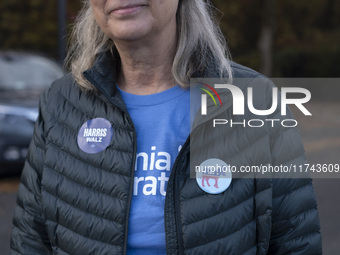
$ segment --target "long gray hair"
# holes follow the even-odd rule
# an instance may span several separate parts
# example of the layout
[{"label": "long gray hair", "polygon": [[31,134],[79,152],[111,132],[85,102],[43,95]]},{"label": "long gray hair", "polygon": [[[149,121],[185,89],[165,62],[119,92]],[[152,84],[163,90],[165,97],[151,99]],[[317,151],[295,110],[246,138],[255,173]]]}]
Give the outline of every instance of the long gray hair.
[{"label": "long gray hair", "polygon": [[[229,53],[225,39],[214,17],[214,10],[211,4],[203,0],[180,0],[177,12],[177,48],[172,67],[172,74],[175,81],[183,87],[187,87],[191,76],[203,74],[204,70],[211,68],[221,77],[227,77],[232,78],[232,71],[229,60]],[[94,86],[83,76],[83,72],[93,66],[97,54],[111,49],[113,57],[118,56],[114,43],[108,36],[104,34],[96,22],[90,5],[89,0],[85,0],[82,9],[77,17],[71,38],[68,54],[65,62],[70,68],[73,76],[81,88],[85,90],[93,90]],[[117,57],[116,61],[120,61]]]}]

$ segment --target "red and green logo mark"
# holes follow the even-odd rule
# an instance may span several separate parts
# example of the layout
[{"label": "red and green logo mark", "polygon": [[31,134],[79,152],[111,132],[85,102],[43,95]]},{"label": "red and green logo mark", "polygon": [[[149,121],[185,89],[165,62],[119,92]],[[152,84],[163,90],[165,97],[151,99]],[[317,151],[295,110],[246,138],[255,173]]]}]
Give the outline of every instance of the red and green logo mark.
[{"label": "red and green logo mark", "polygon": [[201,100],[202,105],[201,112],[202,115],[206,115],[207,108],[207,94],[212,98],[212,99],[214,103],[216,107],[217,105],[217,103],[214,96],[208,89],[209,89],[215,94],[219,101],[222,107],[222,101],[219,95],[215,89],[211,86],[207,84],[200,82],[197,83],[200,85],[200,89],[206,93],[208,93],[206,94],[202,94],[201,99]]}]

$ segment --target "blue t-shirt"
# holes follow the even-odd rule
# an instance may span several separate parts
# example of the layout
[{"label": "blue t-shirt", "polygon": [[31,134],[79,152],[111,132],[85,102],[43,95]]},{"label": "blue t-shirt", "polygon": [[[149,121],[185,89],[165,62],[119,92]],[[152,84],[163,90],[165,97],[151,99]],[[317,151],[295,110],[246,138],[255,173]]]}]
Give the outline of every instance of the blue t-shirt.
[{"label": "blue t-shirt", "polygon": [[189,89],[184,89],[179,86],[176,86],[165,91],[150,95],[135,95],[119,90],[126,105],[129,113],[135,126],[137,137],[137,153],[133,192],[130,211],[128,234],[127,253],[135,255],[140,254],[146,255],[151,254],[166,254],[165,232],[164,225],[164,207],[167,184],[173,164],[181,148],[188,136],[190,131],[190,96]]}]

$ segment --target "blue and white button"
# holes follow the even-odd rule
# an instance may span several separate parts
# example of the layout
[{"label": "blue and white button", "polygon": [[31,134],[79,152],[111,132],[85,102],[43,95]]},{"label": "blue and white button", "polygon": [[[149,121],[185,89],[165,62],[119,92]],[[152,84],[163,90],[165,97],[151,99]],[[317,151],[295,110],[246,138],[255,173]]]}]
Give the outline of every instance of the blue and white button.
[{"label": "blue and white button", "polygon": [[215,158],[204,160],[196,170],[196,180],[199,187],[204,191],[210,194],[218,194],[224,192],[230,186],[232,179],[232,174],[230,170],[230,166],[222,160]]},{"label": "blue and white button", "polygon": [[111,142],[113,134],[113,129],[111,123],[107,119],[101,118],[96,118],[87,121],[82,125],[78,133],[78,137],[77,142],[80,149],[87,153],[91,154],[98,153],[105,150]]}]

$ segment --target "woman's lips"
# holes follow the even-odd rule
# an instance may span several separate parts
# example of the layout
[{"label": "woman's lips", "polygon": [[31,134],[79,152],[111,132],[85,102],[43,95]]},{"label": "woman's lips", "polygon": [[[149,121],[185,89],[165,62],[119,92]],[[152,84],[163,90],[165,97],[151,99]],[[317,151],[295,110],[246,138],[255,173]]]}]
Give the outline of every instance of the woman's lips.
[{"label": "woman's lips", "polygon": [[131,6],[120,7],[115,9],[110,13],[112,13],[118,15],[126,15],[134,13],[140,10],[146,6],[144,5],[133,5]]}]

